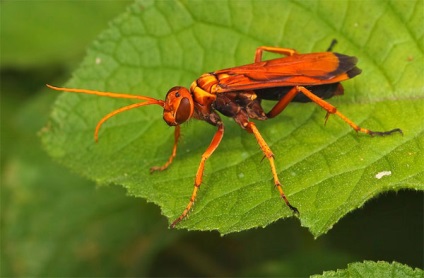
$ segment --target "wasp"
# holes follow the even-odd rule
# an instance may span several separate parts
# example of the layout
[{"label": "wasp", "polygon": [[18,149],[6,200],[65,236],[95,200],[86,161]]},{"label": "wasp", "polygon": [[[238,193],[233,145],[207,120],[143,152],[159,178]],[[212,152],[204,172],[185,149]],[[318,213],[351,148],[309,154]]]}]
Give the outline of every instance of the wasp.
[{"label": "wasp", "polygon": [[[181,124],[193,118],[204,121],[217,128],[210,144],[202,155],[194,181],[194,188],[188,203],[180,216],[170,224],[172,229],[189,214],[201,185],[206,161],[218,147],[224,135],[224,126],[220,114],[232,118],[243,129],[254,136],[264,155],[269,162],[274,184],[285,203],[295,214],[300,212],[291,204],[284,192],[277,173],[273,153],[252,120],[267,120],[278,116],[290,102],[314,102],[326,111],[325,122],[332,113],[340,118],[356,131],[373,136],[383,136],[398,132],[402,134],[402,130],[398,128],[388,131],[374,131],[360,127],[325,100],[344,93],[342,82],[359,75],[362,71],[356,66],[357,58],[353,56],[332,52],[333,41],[329,49],[325,52],[301,54],[294,49],[264,46],[258,47],[255,52],[254,63],[215,71],[203,74],[187,88],[180,86],[175,86],[168,91],[164,101],[145,96],[107,92],[83,89],[63,88],[46,85],[51,89],[68,92],[90,94],[107,97],[139,100],[139,102],[117,109],[103,117],[98,123],[95,129],[94,136],[97,142],[100,128],[105,121],[121,112],[148,105],[160,105],[163,109],[163,119],[170,126],[174,126],[174,145],[169,159],[161,166],[151,167],[150,172],[162,171],[168,168],[176,157]],[[265,112],[261,105],[262,100],[277,101],[270,111]],[[262,56],[264,52],[274,53],[284,56],[277,59],[263,60]]]}]

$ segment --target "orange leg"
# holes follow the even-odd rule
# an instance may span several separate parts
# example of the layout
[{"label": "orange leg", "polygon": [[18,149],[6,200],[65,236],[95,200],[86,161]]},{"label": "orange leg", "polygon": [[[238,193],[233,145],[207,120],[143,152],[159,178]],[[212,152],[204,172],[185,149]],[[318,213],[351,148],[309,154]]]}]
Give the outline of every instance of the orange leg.
[{"label": "orange leg", "polygon": [[172,153],[168,160],[164,165],[160,166],[154,166],[150,168],[150,172],[152,173],[155,171],[162,171],[168,168],[169,166],[172,162],[176,155],[177,151],[177,147],[180,136],[180,127],[178,124],[176,127],[175,125],[174,136],[174,144],[173,148]]},{"label": "orange leg", "polygon": [[284,95],[270,111],[266,114],[268,118],[273,118],[280,114],[287,106],[299,92],[297,88],[295,87],[293,87],[288,93]]},{"label": "orange leg", "polygon": [[368,134],[372,136],[382,136],[389,135],[395,132],[399,132],[399,133],[403,134],[402,130],[398,128],[388,131],[381,132],[377,131],[373,131],[363,128],[362,128],[357,125],[344,115],[338,111],[336,107],[325,101],[319,97],[314,94],[303,86],[296,86],[298,92],[302,92],[303,94],[309,98],[314,102],[323,108],[327,111],[326,120],[330,114],[334,114],[338,116],[344,121],[352,127],[355,131],[364,133]]},{"label": "orange leg", "polygon": [[[262,46],[257,48],[255,55],[255,63],[258,62],[262,61],[262,54],[264,51],[274,53],[280,54],[286,56],[292,56],[299,53],[294,49],[288,48],[271,47],[267,46]],[[333,47],[337,44],[337,40],[333,39],[330,45],[327,50],[328,52],[332,51]]]},{"label": "orange leg", "polygon": [[263,51],[280,54],[286,56],[292,56],[298,53],[296,50],[288,48],[271,47],[267,46],[260,46],[262,47],[258,47],[255,54],[255,63],[258,62],[262,61],[262,55]]},{"label": "orange leg", "polygon": [[223,137],[224,133],[224,126],[220,121],[218,124],[218,129],[213,138],[209,146],[203,154],[201,158],[201,161],[198,168],[195,179],[194,188],[188,204],[183,212],[169,227],[173,228],[182,220],[186,217],[193,205],[196,198],[197,192],[201,185],[203,176],[205,162],[213,153],[219,145]]},{"label": "orange leg", "polygon": [[259,132],[256,126],[253,122],[248,122],[246,129],[254,134],[259,145],[263,152],[265,156],[269,161],[271,168],[274,181],[274,183],[279,192],[281,197],[285,202],[286,204],[293,212],[298,214],[300,212],[295,207],[291,205],[286,196],[279,181],[276,170],[274,160],[274,156],[271,150]]},{"label": "orange leg", "polygon": [[286,107],[298,93],[302,92],[302,93],[327,111],[327,114],[325,118],[326,123],[330,114],[334,114],[340,117],[344,121],[352,127],[355,131],[364,133],[368,134],[372,136],[382,136],[389,135],[395,132],[398,132],[402,134],[402,130],[398,128],[388,131],[381,132],[377,131],[373,131],[360,127],[354,123],[348,118],[337,110],[337,108],[314,94],[303,86],[294,86],[288,93],[282,97],[272,109],[266,114],[269,119],[275,117],[283,111]]}]

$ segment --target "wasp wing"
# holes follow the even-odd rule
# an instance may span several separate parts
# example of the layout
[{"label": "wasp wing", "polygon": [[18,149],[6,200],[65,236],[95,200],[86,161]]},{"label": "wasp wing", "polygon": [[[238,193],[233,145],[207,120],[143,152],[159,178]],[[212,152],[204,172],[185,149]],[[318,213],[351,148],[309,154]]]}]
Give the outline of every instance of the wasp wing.
[{"label": "wasp wing", "polygon": [[213,91],[216,93],[245,90],[255,90],[265,88],[303,85],[310,86],[335,83],[349,79],[361,73],[360,69],[356,67],[357,58],[352,56],[331,52],[321,52],[323,53],[297,54],[292,56],[259,62],[242,66],[220,70],[211,73],[219,80]]}]

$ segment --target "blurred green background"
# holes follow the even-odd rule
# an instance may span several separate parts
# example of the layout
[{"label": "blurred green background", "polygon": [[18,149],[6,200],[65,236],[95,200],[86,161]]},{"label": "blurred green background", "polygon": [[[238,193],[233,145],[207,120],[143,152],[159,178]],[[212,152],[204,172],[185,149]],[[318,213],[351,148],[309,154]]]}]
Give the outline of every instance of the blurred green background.
[{"label": "blurred green background", "polygon": [[264,229],[252,230],[222,237],[216,232],[188,232],[168,229],[168,224],[157,207],[142,200],[126,196],[125,190],[116,186],[96,188],[95,184],[76,175],[52,161],[43,150],[37,134],[47,121],[51,105],[58,95],[45,89],[45,83],[63,84],[82,60],[87,46],[119,14],[123,12],[130,1],[1,1],[1,229],[1,276],[271,276],[304,276],[344,267],[351,262],[369,260],[397,261],[415,267],[423,267],[423,194],[407,191],[387,193],[369,202],[362,208],[342,219],[328,234],[316,239],[294,219],[277,222]]}]

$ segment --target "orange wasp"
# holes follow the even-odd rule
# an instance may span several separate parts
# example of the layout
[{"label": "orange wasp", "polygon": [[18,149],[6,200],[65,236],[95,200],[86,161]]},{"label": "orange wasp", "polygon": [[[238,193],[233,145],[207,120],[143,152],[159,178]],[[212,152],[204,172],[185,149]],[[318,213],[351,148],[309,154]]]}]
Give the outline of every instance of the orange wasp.
[{"label": "orange wasp", "polygon": [[[232,117],[241,128],[254,135],[265,156],[269,161],[275,186],[284,202],[294,213],[298,213],[297,209],[291,205],[283,190],[277,174],[273,153],[261,135],[256,126],[250,119],[265,120],[275,117],[282,112],[290,102],[314,102],[327,111],[325,122],[331,113],[338,116],[356,131],[368,134],[372,136],[384,136],[396,132],[403,133],[399,128],[383,132],[378,132],[359,127],[325,100],[336,95],[342,95],[344,90],[340,82],[352,78],[361,73],[360,69],[356,67],[357,58],[330,51],[335,42],[334,40],[327,52],[304,54],[300,54],[293,49],[263,46],[257,48],[254,63],[203,74],[187,88],[178,86],[171,88],[167,93],[164,101],[144,96],[97,91],[93,90],[62,88],[47,85],[50,89],[78,93],[90,94],[115,98],[137,99],[142,101],[118,109],[104,116],[96,125],[94,137],[97,142],[100,127],[105,121],[119,113],[142,106],[155,104],[163,107],[163,119],[170,126],[175,126],[173,151],[165,165],[150,168],[151,172],[165,170],[172,162],[177,152],[177,147],[180,135],[180,125],[192,118],[205,121],[218,128],[209,146],[203,154],[195,178],[193,191],[190,200],[181,215],[171,224],[171,228],[175,227],[178,223],[186,217],[193,205],[202,182],[205,162],[217,148],[220,143],[224,133],[224,125],[217,111],[228,117]],[[278,101],[269,112],[265,113],[261,105],[262,99]],[[285,57],[269,60],[262,60],[263,51],[284,55]]]}]

